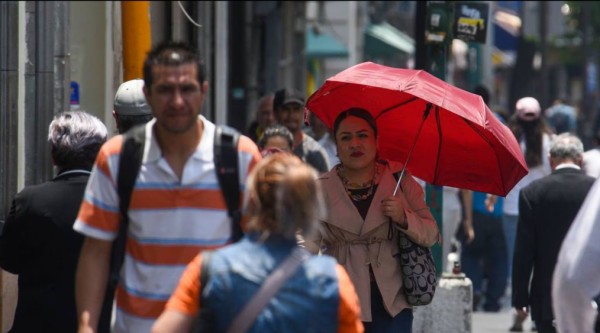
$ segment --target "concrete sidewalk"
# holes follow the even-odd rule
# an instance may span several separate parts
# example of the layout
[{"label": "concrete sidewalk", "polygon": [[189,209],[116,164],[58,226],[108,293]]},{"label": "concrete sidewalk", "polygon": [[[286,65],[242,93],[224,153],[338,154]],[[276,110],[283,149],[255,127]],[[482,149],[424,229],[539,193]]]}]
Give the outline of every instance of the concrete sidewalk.
[{"label": "concrete sidewalk", "polygon": [[[508,333],[513,321],[513,313],[508,310],[504,310],[498,313],[474,312],[473,315],[473,333]],[[531,332],[531,321],[528,317],[523,326],[525,332]]]}]

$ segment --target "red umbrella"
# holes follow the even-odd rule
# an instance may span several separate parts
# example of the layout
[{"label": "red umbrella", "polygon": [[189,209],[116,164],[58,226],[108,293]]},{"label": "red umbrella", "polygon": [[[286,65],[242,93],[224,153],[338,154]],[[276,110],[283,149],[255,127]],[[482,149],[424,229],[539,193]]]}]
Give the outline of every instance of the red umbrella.
[{"label": "red umbrella", "polygon": [[306,107],[331,129],[336,118],[342,111],[354,107],[363,108],[371,112],[378,122],[380,157],[387,159],[402,162],[413,175],[433,185],[449,186],[505,196],[528,171],[519,145],[510,130],[499,121],[487,107],[480,96],[459,89],[423,71],[392,68],[368,62],[352,67],[327,80],[308,100]]}]

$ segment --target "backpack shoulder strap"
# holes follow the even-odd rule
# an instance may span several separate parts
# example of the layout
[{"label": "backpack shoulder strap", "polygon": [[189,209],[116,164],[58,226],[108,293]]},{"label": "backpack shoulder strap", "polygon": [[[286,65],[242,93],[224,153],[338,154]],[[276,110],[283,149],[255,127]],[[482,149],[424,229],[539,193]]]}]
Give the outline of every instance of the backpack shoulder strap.
[{"label": "backpack shoulder strap", "polygon": [[214,158],[215,170],[224,199],[228,209],[228,213],[231,223],[232,241],[236,242],[241,238],[243,233],[241,228],[240,193],[239,168],[238,155],[239,132],[232,128],[227,126],[220,125],[216,127],[214,141]]},{"label": "backpack shoulder strap", "polygon": [[114,243],[111,255],[110,278],[110,283],[113,288],[118,285],[120,272],[124,259],[128,226],[129,222],[128,212],[132,194],[141,165],[145,146],[146,125],[138,125],[123,135],[123,139],[118,168],[117,189],[119,197],[119,203],[120,221],[118,235]]}]

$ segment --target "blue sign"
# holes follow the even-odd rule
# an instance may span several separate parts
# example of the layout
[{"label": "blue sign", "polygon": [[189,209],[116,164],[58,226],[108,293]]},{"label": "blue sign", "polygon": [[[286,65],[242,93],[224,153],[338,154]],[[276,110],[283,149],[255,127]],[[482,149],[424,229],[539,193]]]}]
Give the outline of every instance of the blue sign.
[{"label": "blue sign", "polygon": [[71,81],[71,86],[70,103],[71,105],[75,105],[79,106],[80,102],[79,86],[77,82],[73,81]]}]

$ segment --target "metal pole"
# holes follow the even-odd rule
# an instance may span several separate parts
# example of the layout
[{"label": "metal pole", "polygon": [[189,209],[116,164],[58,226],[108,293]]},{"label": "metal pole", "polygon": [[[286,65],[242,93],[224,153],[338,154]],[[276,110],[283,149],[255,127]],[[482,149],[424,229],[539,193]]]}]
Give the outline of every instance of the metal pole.
[{"label": "metal pole", "polygon": [[67,1],[56,1],[55,5],[54,20],[55,24],[54,29],[54,82],[54,113],[56,114],[70,109],[70,58],[69,51],[70,45],[69,41],[70,17],[70,3]]},{"label": "metal pole", "polygon": [[[4,221],[8,213],[12,199],[17,190],[18,158],[18,107],[18,65],[19,49],[18,28],[19,6],[17,1],[1,1],[0,6],[0,221]],[[3,330],[8,329],[7,325],[2,325]]]},{"label": "metal pole", "polygon": [[219,1],[214,5],[216,6],[215,21],[216,26],[215,41],[216,46],[215,55],[215,65],[216,69],[215,76],[215,94],[216,98],[215,109],[215,123],[219,125],[225,125],[227,121],[228,107],[228,76],[229,54],[228,50],[229,36],[228,26],[229,22],[229,1]]},{"label": "metal pole", "polygon": [[35,140],[36,130],[35,126],[36,116],[36,98],[37,100],[35,63],[37,62],[35,55],[36,45],[36,31],[35,27],[37,14],[36,10],[35,1],[27,1],[25,7],[25,32],[26,36],[25,41],[25,51],[28,56],[25,62],[24,76],[25,86],[25,96],[24,100],[25,118],[24,126],[25,138],[24,146],[25,156],[25,169],[24,182],[25,186],[31,185],[35,184],[35,177],[37,162],[35,159]]},{"label": "metal pole", "polygon": [[357,36],[358,32],[357,21],[357,1],[349,1],[348,4],[348,49],[349,53],[348,60],[348,67],[351,67],[357,64]]},{"label": "metal pole", "polygon": [[138,78],[143,78],[143,64],[146,54],[151,48],[151,30],[149,14],[149,1],[121,1],[122,15],[123,51],[124,82]]},{"label": "metal pole", "polygon": [[541,103],[542,109],[546,109],[549,105],[549,82],[548,51],[547,38],[548,24],[547,20],[548,8],[548,1],[540,1],[540,16],[539,16],[541,43],[541,59],[542,59],[540,76],[541,80]]},{"label": "metal pole", "polygon": [[[20,43],[19,34],[19,26],[24,18],[23,11],[23,4],[16,1],[0,1],[0,8],[0,223],[2,227],[9,212],[11,202],[18,189],[19,167],[18,125],[19,113],[18,107],[19,83],[19,76],[24,75],[19,70],[19,47]],[[3,296],[0,302],[0,328],[4,332],[8,331],[13,324],[14,312],[17,302],[17,277],[7,272],[1,272],[0,277],[0,290]]]},{"label": "metal pole", "polygon": [[203,26],[198,35],[199,40],[198,43],[201,49],[201,55],[205,65],[206,79],[209,83],[209,90],[207,93],[204,105],[202,109],[201,114],[212,121],[214,118],[213,108],[214,100],[213,85],[215,81],[213,73],[213,56],[214,52],[213,47],[213,28],[214,2],[210,1],[203,1],[199,3],[198,22]]},{"label": "metal pole", "polygon": [[[490,100],[494,101],[494,72],[492,64],[492,47],[494,44],[494,35],[492,25],[487,30],[486,43],[482,45],[480,49],[481,55],[480,62],[481,60],[481,76],[480,83],[487,87],[489,89],[491,96]],[[485,1],[485,3],[488,3],[490,8],[490,13],[488,13],[488,17],[492,17],[491,8],[493,8],[493,1]],[[492,105],[487,105],[490,107]]]},{"label": "metal pole", "polygon": [[40,2],[36,0],[36,43],[35,56],[36,60],[35,67],[35,88],[36,92],[35,111],[35,148],[35,173],[34,184],[38,184],[50,180],[53,176],[53,168],[51,156],[47,144],[48,126],[54,114],[54,19],[55,5],[54,1]]},{"label": "metal pole", "polygon": [[[448,48],[447,43],[451,43],[451,39],[447,38],[444,43],[436,44],[431,44],[425,45],[426,53],[425,70],[439,79],[446,81],[447,63],[447,52]],[[439,231],[443,236],[443,187],[426,184],[426,202],[433,216],[437,223]],[[431,249],[434,260],[436,264],[438,275],[442,274],[444,267],[442,267],[443,257],[443,252],[440,244],[436,244]],[[453,16],[451,2],[445,2],[448,15],[451,19]],[[431,10],[429,7],[432,2],[428,0],[427,11]],[[423,19],[425,22],[427,15]]]},{"label": "metal pole", "polygon": [[580,118],[583,143],[588,148],[591,144],[591,139],[593,135],[592,130],[592,125],[590,122],[590,115],[593,104],[591,92],[588,89],[589,75],[588,71],[591,65],[590,56],[591,28],[591,24],[590,16],[591,6],[589,2],[582,2],[582,23],[583,31],[582,58],[584,84],[583,95],[583,104],[584,106]]}]

